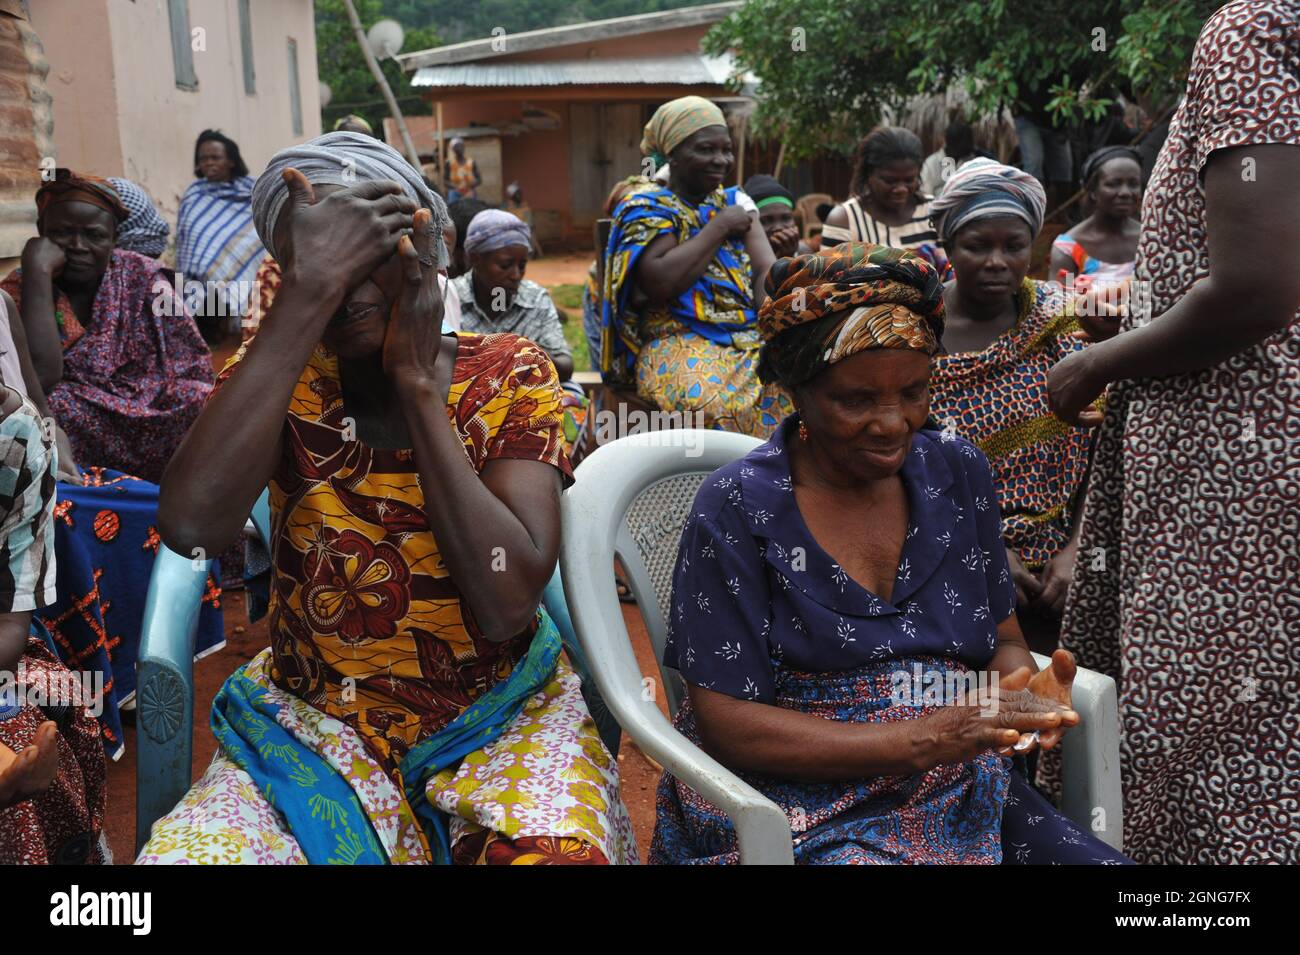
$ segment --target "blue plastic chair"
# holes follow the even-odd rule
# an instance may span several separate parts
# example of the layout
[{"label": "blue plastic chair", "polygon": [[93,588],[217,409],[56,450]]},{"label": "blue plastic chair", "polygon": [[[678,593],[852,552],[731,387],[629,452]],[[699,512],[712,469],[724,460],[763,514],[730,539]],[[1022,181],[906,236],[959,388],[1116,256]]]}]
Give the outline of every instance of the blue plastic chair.
[{"label": "blue plastic chair", "polygon": [[176,805],[191,786],[194,718],[193,661],[197,626],[211,561],[184,556],[160,544],[152,571],[146,601],[137,666],[137,755],[136,854],[149,836],[153,823]]},{"label": "blue plastic chair", "polygon": [[[149,838],[153,823],[174,808],[191,786],[194,720],[193,660],[197,625],[211,561],[191,559],[160,545],[149,585],[137,666],[137,767],[136,854]],[[622,731],[601,698],[575,634],[558,567],[544,592],[543,602],[556,625],[576,672],[582,678],[585,698],[605,744],[615,756]],[[250,519],[269,552],[272,538],[268,493],[264,491],[252,509]]]}]

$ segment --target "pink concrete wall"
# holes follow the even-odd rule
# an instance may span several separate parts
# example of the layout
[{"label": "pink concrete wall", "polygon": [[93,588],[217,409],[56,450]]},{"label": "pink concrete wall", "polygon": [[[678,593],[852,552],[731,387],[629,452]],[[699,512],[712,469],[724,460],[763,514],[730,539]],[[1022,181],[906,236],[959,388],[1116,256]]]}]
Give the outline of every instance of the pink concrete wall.
[{"label": "pink concrete wall", "polygon": [[109,5],[103,0],[48,0],[30,5],[32,26],[40,38],[49,67],[46,83],[53,102],[56,157],[59,164],[105,176],[122,174],[121,132],[117,118],[117,80],[110,42]]},{"label": "pink concrete wall", "polygon": [[[560,129],[502,137],[502,171],[505,184],[517,179],[531,208],[537,213],[550,213],[552,221],[558,219],[560,233],[579,243],[586,241],[587,233],[574,225],[571,213],[569,99],[548,97],[562,94],[562,88],[540,90],[529,100],[536,106],[559,113],[562,123]],[[613,57],[641,57],[696,53],[707,26],[694,26],[679,29],[585,43],[500,57],[495,61],[530,62]],[[442,103],[443,128],[467,127],[476,123],[491,125],[521,121],[524,99],[491,99],[492,90],[484,90],[482,95]],[[648,102],[656,106],[668,97],[645,100],[643,89],[627,86],[625,94],[615,90],[609,102]],[[437,92],[426,94],[436,101]]]},{"label": "pink concrete wall", "polygon": [[[254,176],[277,149],[320,133],[319,89],[312,0],[278,0],[251,4],[256,94],[245,95],[237,4],[230,0],[189,0],[191,29],[201,29],[204,49],[193,51],[198,90],[181,90],[175,85],[167,4],[162,2],[127,3],[120,0],[42,0],[32,6],[33,24],[44,44],[51,69],[49,83],[54,100],[55,138],[59,164],[102,175],[119,175],[137,181],[150,192],[166,217],[173,220],[182,194],[193,178],[193,143],[202,128],[218,128],[237,142]],[[296,39],[303,133],[295,137],[290,118],[287,38]]]},{"label": "pink concrete wall", "polygon": [[[567,231],[571,196],[569,180],[569,118],[567,102],[537,102],[540,107],[559,113],[561,125],[559,129],[533,132],[501,138],[503,185],[518,180],[530,206],[535,210],[552,210],[561,216],[561,229]],[[443,129],[466,127],[476,123],[490,125],[513,123],[522,120],[522,102],[518,100],[478,100],[443,103]],[[420,116],[411,119],[424,121]]]}]

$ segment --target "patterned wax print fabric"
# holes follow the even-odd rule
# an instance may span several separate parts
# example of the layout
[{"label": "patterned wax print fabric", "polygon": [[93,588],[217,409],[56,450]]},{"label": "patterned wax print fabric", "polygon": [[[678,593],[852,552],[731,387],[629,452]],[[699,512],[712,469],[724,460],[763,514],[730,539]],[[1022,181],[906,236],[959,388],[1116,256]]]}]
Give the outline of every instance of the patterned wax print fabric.
[{"label": "patterned wax print fabric", "polygon": [[48,433],[35,406],[16,389],[0,386],[0,614],[31,611],[53,602],[57,596],[54,533],[47,515],[53,505],[56,493],[55,475],[57,456],[52,435]]},{"label": "patterned wax print fabric", "polygon": [[876,219],[862,206],[860,197],[852,196],[842,204],[849,217],[849,227],[823,226],[822,233],[823,242],[828,249],[831,243],[850,242],[862,242],[910,250],[927,259],[942,276],[949,279],[951,271],[947,255],[939,242],[938,235],[931,222],[930,198],[919,197],[912,216],[906,224],[893,226]]},{"label": "patterned wax print fabric", "polygon": [[[253,281],[266,252],[254,226],[251,202],[254,178],[245,175],[220,184],[203,179],[195,180],[184,192],[178,214],[176,241],[177,272],[197,282],[224,283],[213,287],[225,316],[247,316],[253,294]],[[188,303],[204,319],[218,318],[206,306],[217,301],[205,291],[202,313],[195,302]]]},{"label": "patterned wax print fabric", "polygon": [[936,356],[931,366],[931,419],[976,445],[990,461],[1002,517],[1002,537],[1029,570],[1039,570],[1069,542],[1076,498],[1086,477],[1091,443],[1091,430],[1062,423],[1047,407],[1046,377],[1056,362],[1086,346],[1069,336],[1079,325],[1064,312],[1064,292],[1058,284],[1025,279],[1018,294],[1019,315],[1014,326],[981,351]]},{"label": "patterned wax print fabric", "polygon": [[[118,472],[97,468],[82,469],[83,486],[59,482],[53,524],[57,570],[57,598],[39,612],[62,662],[73,671],[103,682],[104,701],[98,717],[106,753],[116,761],[125,749],[119,709],[133,702],[136,688],[136,665],[142,633],[143,615],[152,568],[161,541],[158,530],[159,486]],[[213,564],[202,601],[195,641],[196,660],[225,646],[219,565]]]},{"label": "patterned wax print fabric", "polygon": [[599,370],[599,362],[602,332],[600,306],[602,292],[598,280],[597,263],[594,259],[589,267],[582,295],[583,332],[588,344],[588,352],[592,370]]},{"label": "patterned wax print fabric", "polygon": [[35,742],[37,730],[49,719],[57,724],[58,771],[51,785],[38,796],[0,809],[0,865],[51,864],[104,864],[112,861],[104,834],[104,817],[107,799],[105,757],[94,713],[93,690],[77,675],[67,670],[49,650],[41,624],[35,619],[12,684],[0,680],[0,744],[19,754]]},{"label": "patterned wax print fabric", "polygon": [[[449,819],[452,864],[634,864],[639,860],[630,819],[620,799],[616,764],[603,747],[582,700],[580,682],[562,656],[549,679],[532,695],[500,736],[425,783],[427,802]],[[257,688],[292,745],[280,749],[315,767],[313,774],[290,772],[284,789],[297,786],[309,802],[316,795],[321,772],[347,783],[349,802],[359,803],[359,817],[348,832],[349,814],[337,812],[338,800],[320,818],[320,834],[332,851],[322,862],[386,861],[391,864],[423,864],[429,861],[428,841],[402,789],[382,767],[359,735],[348,725],[276,686],[270,675],[270,651],[263,651],[242,670],[242,676]],[[251,775],[219,748],[206,772],[171,813],[157,821],[137,861],[141,864],[308,864],[310,856],[278,810],[268,802]]]},{"label": "patterned wax print fabric", "polygon": [[[157,262],[140,254],[115,249],[99,285],[89,325],[81,326],[66,295],[58,294],[54,306],[63,348],[63,379],[46,394],[51,413],[67,434],[78,466],[112,468],[157,484],[166,465],[211,392],[213,377],[210,354],[192,319],[175,296],[173,286]],[[0,284],[22,310],[21,272],[18,268]]]},{"label": "patterned wax print fabric", "polygon": [[[93,691],[62,666],[48,648],[44,628],[33,618],[26,644],[12,672],[0,672],[0,744],[18,754],[34,743],[38,729],[50,719],[57,724],[58,771],[49,788],[34,797],[0,809],[0,865],[107,862],[102,835],[106,800],[104,756],[92,710],[95,704]],[[55,489],[56,452],[34,404],[0,388],[6,411],[0,409],[0,613],[25,613],[53,601],[55,566],[51,523]]]},{"label": "patterned wax print fabric", "polygon": [[[1300,859],[1300,798],[1292,782],[1300,751],[1300,714],[1293,697],[1300,674],[1300,509],[1296,505],[1300,480],[1300,322],[1208,370],[1113,384],[1097,443],[1083,519],[1081,554],[1104,553],[1104,569],[1082,558],[1077,564],[1062,629],[1064,645],[1078,653],[1080,664],[1119,678],[1125,845],[1135,860],[1151,864],[1297,863]],[[1238,2],[1222,6],[1207,22],[1195,47],[1187,87],[1145,193],[1135,281],[1150,283],[1154,322],[1210,271],[1203,172],[1218,150],[1264,144],[1300,145],[1300,9],[1295,2]]]},{"label": "patterned wax print fabric", "polygon": [[249,313],[242,323],[242,340],[248,342],[256,333],[269,310],[283,279],[282,270],[278,262],[269,254],[264,256],[255,275],[254,294],[250,302]]},{"label": "patterned wax print fabric", "polygon": [[450,188],[458,194],[458,198],[474,198],[476,194],[476,188],[475,184],[477,168],[474,158],[467,157],[463,160],[457,159],[454,153],[448,155],[448,177]]},{"label": "patterned wax print fabric", "polygon": [[[769,441],[705,479],[683,533],[675,574],[664,664],[679,670],[688,683],[730,696],[858,723],[917,719],[934,709],[922,691],[903,693],[897,687],[901,672],[910,686],[985,667],[995,654],[998,625],[1014,612],[1015,596],[1001,539],[997,500],[987,460],[972,444],[951,434],[918,431],[901,472],[910,507],[909,524],[892,593],[887,600],[862,588],[810,537],[796,504],[787,449],[799,423],[792,415]],[[1079,838],[1100,858],[1117,858],[1039,802],[1008,798],[1010,761],[990,752],[966,763],[940,766],[918,775],[809,784],[747,774],[745,778],[786,810],[794,831],[797,863],[997,863],[1009,855],[1003,843],[1009,825],[1039,862],[1073,856]],[[735,833],[717,810],[669,773],[660,780],[656,831],[650,862],[736,862]],[[684,706],[676,721],[684,733],[695,734],[693,712]]]},{"label": "patterned wax print fabric", "polygon": [[642,253],[659,234],[672,234],[680,244],[692,239],[723,207],[737,203],[737,188],[717,189],[696,207],[665,188],[646,188],[624,198],[614,211],[614,222],[606,252],[602,295],[600,368],[606,381],[617,387],[635,386],[639,397],[663,410],[692,416],[686,426],[738,431],[765,438],[793,407],[788,397],[775,386],[763,386],[756,378],[758,340],[750,261],[742,239],[728,239],[719,248],[703,275],[688,289],[667,305],[637,307],[631,276]]},{"label": "patterned wax print fabric", "polygon": [[1136,264],[1136,259],[1123,262],[1108,262],[1092,257],[1078,240],[1067,232],[1058,236],[1053,242],[1053,248],[1068,256],[1075,264],[1075,276],[1087,276],[1089,285],[1093,288],[1117,287],[1132,278]]},{"label": "patterned wax print fabric", "polygon": [[[414,456],[410,449],[377,450],[349,437],[336,356],[318,346],[293,392],[283,435],[284,455],[269,484],[273,532],[269,654],[263,676],[248,677],[304,704],[294,710],[347,729],[399,793],[415,792],[408,764],[526,663],[537,632],[532,628],[502,643],[484,640],[446,568],[428,524]],[[549,463],[571,482],[560,429],[560,395],[554,366],[540,347],[514,335],[459,335],[446,413],[477,473],[498,458]],[[618,799],[616,770],[603,778],[595,765],[572,768],[536,761],[538,792],[551,791],[561,806],[571,778],[591,781],[576,812],[605,827]],[[563,711],[574,736],[592,735],[591,760],[608,759],[580,697]],[[420,860],[437,858],[420,826]],[[236,373],[243,349],[223,370],[221,381]],[[345,764],[341,774],[355,790],[358,784]]]}]

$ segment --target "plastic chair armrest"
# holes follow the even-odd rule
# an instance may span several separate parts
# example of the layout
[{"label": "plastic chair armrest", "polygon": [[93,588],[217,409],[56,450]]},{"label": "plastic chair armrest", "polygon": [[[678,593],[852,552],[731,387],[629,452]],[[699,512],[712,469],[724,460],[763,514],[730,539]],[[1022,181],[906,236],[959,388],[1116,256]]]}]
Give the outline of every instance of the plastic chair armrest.
[{"label": "plastic chair armrest", "polygon": [[195,561],[160,544],[150,580],[143,619],[137,667],[137,805],[136,852],[147,840],[153,823],[177,804],[191,785],[194,708],[193,660],[197,627],[211,561]]},{"label": "plastic chair armrest", "polygon": [[[1119,722],[1116,683],[1111,677],[1080,667],[1077,671],[1072,690],[1072,705],[1080,716],[1080,725],[1066,732],[1061,743],[1062,810],[1067,817],[1115,849],[1122,849],[1122,795],[1119,755]],[[1051,664],[1047,657],[1033,654],[1041,669]]]}]

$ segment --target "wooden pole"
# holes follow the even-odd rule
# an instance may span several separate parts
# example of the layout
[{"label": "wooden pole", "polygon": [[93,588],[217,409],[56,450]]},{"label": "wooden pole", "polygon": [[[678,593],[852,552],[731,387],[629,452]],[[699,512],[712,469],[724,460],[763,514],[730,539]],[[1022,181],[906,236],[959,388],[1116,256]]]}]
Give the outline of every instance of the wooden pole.
[{"label": "wooden pole", "polygon": [[435,107],[436,119],[437,149],[436,165],[439,189],[445,196],[446,192],[445,167],[446,160],[444,144],[443,107],[442,101],[438,100]]},{"label": "wooden pole", "polygon": [[741,114],[739,121],[739,125],[738,136],[739,140],[737,164],[737,186],[743,186],[745,179],[745,158],[747,126],[747,115]]},{"label": "wooden pole", "polygon": [[786,144],[783,132],[783,137],[780,145],[776,162],[775,168],[772,174],[773,178],[779,179],[780,174],[783,166],[786,148]]},{"label": "wooden pole", "polygon": [[342,0],[365,60],[382,94],[399,130],[408,160],[418,173],[421,169],[421,164],[403,117],[393,93],[369,45],[362,25],[352,0]]}]

